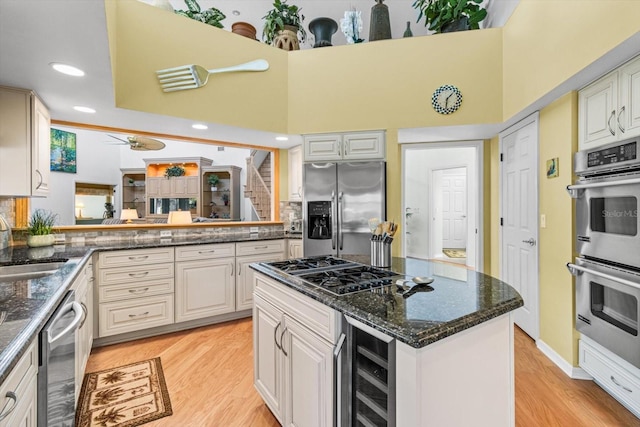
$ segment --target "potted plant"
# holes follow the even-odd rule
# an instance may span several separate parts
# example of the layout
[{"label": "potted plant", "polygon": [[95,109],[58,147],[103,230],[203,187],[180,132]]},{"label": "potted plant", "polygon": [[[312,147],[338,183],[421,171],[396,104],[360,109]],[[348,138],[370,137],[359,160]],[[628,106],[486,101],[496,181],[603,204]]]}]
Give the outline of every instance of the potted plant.
[{"label": "potted plant", "polygon": [[210,174],[212,175],[208,175],[207,180],[209,184],[211,187],[211,191],[217,191],[217,185],[219,181],[219,177],[215,174]]},{"label": "potted plant", "polygon": [[164,176],[167,178],[173,177],[184,176],[185,174],[185,170],[182,166],[176,165],[175,166],[171,166],[166,169],[165,172]]},{"label": "potted plant", "polygon": [[37,247],[54,245],[54,238],[52,231],[54,225],[57,217],[57,215],[49,211],[37,209],[32,214],[28,222],[27,233],[28,231],[27,242],[28,247]]},{"label": "potted plant", "polygon": [[412,6],[419,11],[417,22],[424,16],[425,20],[425,26],[430,30],[439,33],[475,29],[479,29],[479,23],[487,17],[487,11],[480,6],[483,0],[415,0]]},{"label": "potted plant", "polygon": [[219,28],[223,28],[221,21],[225,19],[226,17],[221,11],[216,8],[212,7],[206,10],[202,11],[196,0],[184,0],[189,10],[176,10],[175,13],[204,23]]},{"label": "potted plant", "polygon": [[[295,37],[296,41],[299,36],[301,42],[306,41],[306,32],[303,27],[304,15],[300,15],[300,8],[295,5],[288,5],[285,0],[274,0],[273,7],[264,17],[263,40],[269,44],[273,44],[279,36],[283,37],[287,36]],[[299,49],[299,46],[288,49],[284,46],[278,46],[286,50],[292,50]],[[289,34],[283,33],[286,31],[292,32],[293,36]]]}]

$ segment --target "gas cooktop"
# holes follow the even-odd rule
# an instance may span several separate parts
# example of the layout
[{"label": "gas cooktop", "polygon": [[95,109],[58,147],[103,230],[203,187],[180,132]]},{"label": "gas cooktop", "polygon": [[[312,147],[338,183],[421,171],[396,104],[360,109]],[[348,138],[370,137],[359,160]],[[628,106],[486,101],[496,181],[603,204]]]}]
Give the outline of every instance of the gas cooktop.
[{"label": "gas cooktop", "polygon": [[355,292],[380,288],[393,284],[397,278],[405,279],[404,275],[391,271],[328,256],[264,263],[272,268],[294,275],[310,284],[321,288],[336,295],[342,295]]}]

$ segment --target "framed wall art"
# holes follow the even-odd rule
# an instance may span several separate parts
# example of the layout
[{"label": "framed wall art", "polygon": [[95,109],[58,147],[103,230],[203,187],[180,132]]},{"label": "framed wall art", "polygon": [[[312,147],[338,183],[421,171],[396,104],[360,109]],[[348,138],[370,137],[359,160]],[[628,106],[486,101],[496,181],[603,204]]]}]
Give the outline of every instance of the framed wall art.
[{"label": "framed wall art", "polygon": [[51,131],[50,169],[51,171],[71,173],[76,173],[76,134],[74,133],[52,128]]}]

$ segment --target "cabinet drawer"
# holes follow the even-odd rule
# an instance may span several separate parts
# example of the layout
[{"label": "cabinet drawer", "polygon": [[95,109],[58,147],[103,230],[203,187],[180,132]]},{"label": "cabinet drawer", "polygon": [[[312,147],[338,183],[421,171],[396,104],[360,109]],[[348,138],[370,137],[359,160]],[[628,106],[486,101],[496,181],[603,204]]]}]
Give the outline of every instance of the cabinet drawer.
[{"label": "cabinet drawer", "polygon": [[269,240],[265,241],[244,242],[236,243],[236,256],[251,255],[256,255],[260,254],[269,253],[279,252],[284,253],[284,240]]},{"label": "cabinet drawer", "polygon": [[609,357],[583,340],[580,340],[579,349],[579,364],[584,370],[594,377],[597,382],[617,399],[627,406],[636,414],[640,414],[640,379],[637,374],[628,370],[622,365],[617,363],[613,357]]},{"label": "cabinet drawer", "polygon": [[104,337],[128,332],[132,332],[153,327],[171,324],[174,322],[174,301],[173,294],[161,295],[148,298],[140,298],[124,301],[100,304],[99,309],[99,333],[100,337]]},{"label": "cabinet drawer", "polygon": [[175,250],[175,261],[186,261],[208,259],[214,258],[231,257],[235,256],[235,245],[232,243],[227,243],[223,244],[193,245],[192,246],[176,247]]},{"label": "cabinet drawer", "polygon": [[174,265],[172,261],[171,263],[149,265],[143,266],[126,267],[109,269],[101,269],[99,272],[99,285],[102,286],[114,284],[129,283],[136,283],[140,281],[147,281],[155,279],[161,279],[172,278],[174,275]]},{"label": "cabinet drawer", "polygon": [[336,311],[327,306],[281,284],[259,273],[254,273],[255,294],[260,296],[283,311],[314,332],[332,343],[336,343],[339,329],[338,326],[339,317]]},{"label": "cabinet drawer", "polygon": [[99,287],[99,303],[124,300],[134,298],[165,294],[174,292],[174,278],[167,278],[150,281],[102,286]]},{"label": "cabinet drawer", "polygon": [[38,366],[37,347],[35,341],[28,349],[8,375],[0,388],[0,411],[5,410],[14,404],[13,400],[6,397],[7,393],[11,392],[15,393],[18,398],[18,405],[21,400],[30,397],[25,395],[30,381],[36,375]]},{"label": "cabinet drawer", "polygon": [[99,268],[112,267],[125,267],[137,265],[144,265],[148,264],[173,262],[174,258],[174,251],[173,247],[167,247],[163,248],[141,249],[120,251],[102,252],[99,255]]}]

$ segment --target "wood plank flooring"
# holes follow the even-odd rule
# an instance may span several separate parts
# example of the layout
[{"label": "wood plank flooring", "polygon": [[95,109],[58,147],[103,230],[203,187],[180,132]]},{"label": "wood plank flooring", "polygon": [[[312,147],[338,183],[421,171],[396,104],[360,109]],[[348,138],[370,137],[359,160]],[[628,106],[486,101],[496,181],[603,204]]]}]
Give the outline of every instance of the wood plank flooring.
[{"label": "wood plank flooring", "polygon": [[[151,427],[197,426],[202,427],[276,427],[280,425],[262,401],[253,386],[252,322],[249,318],[141,340],[94,349],[88,362],[87,373],[160,356],[173,408],[173,415],[144,425]],[[516,427],[640,427],[640,421],[610,396],[591,381],[571,380],[536,348],[533,341],[516,326],[515,336],[516,408]]]}]

